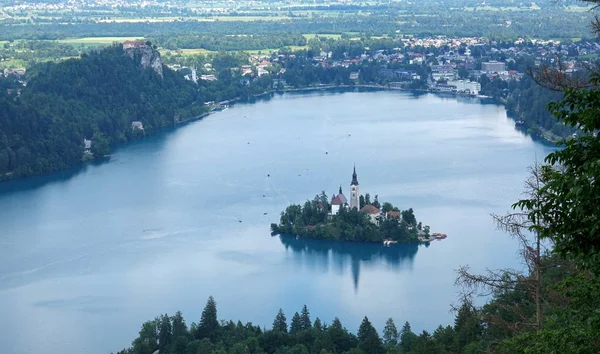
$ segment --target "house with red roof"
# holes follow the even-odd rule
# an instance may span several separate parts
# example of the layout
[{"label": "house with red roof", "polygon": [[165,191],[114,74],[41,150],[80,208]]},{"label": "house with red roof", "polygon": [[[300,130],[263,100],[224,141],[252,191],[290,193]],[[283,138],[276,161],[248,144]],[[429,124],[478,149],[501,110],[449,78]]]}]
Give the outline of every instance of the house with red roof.
[{"label": "house with red roof", "polygon": [[381,213],[380,209],[370,204],[368,204],[359,210],[362,212],[364,212],[368,214],[370,221],[374,224],[378,224],[378,221],[380,217]]}]

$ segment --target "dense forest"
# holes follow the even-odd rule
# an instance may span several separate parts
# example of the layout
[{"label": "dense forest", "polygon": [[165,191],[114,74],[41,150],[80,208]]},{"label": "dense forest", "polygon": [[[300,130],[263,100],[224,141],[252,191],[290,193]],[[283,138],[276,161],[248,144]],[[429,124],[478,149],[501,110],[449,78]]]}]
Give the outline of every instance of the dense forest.
[{"label": "dense forest", "polygon": [[418,235],[429,236],[429,227],[417,222],[412,208],[403,211],[389,203],[379,203],[377,195],[372,202],[369,194],[360,197],[359,207],[370,206],[384,214],[378,215],[375,223],[366,212],[351,208],[346,204],[340,206],[339,212],[335,215],[329,215],[332,206],[324,192],[311,201],[307,201],[302,205],[290,205],[281,213],[280,224],[272,224],[271,229],[274,234],[291,234],[313,239],[346,241],[355,242],[376,242],[380,243],[387,239],[399,242],[418,242]]},{"label": "dense forest", "polygon": [[[32,69],[36,73],[19,95],[9,94],[4,90],[0,96],[0,177],[13,177],[57,171],[81,162],[84,156],[84,139],[91,140],[91,156],[98,158],[111,153],[111,146],[134,139],[139,136],[172,126],[175,120],[189,118],[204,111],[196,89],[179,75],[165,68],[162,77],[151,69],[143,70],[137,61],[125,56],[121,45],[114,45],[101,51],[88,53],[79,59],[68,60],[60,63],[44,63]],[[142,122],[144,129],[131,129],[134,121]]]}]

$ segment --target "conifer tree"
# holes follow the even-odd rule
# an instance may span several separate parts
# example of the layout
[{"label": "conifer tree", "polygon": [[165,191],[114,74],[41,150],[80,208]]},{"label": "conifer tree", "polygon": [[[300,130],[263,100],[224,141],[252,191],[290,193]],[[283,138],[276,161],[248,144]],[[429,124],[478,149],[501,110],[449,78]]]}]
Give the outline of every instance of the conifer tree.
[{"label": "conifer tree", "polygon": [[358,332],[359,348],[365,353],[374,354],[385,353],[385,350],[383,346],[380,338],[376,330],[372,325],[366,316],[365,316],[359,328]]},{"label": "conifer tree", "polygon": [[167,314],[160,316],[159,323],[159,352],[167,352],[171,345],[173,341],[172,334],[172,329],[171,320]]},{"label": "conifer tree", "polygon": [[176,339],[179,337],[185,336],[187,333],[187,327],[185,321],[181,312],[177,311],[175,315],[172,319],[172,330],[173,338]]},{"label": "conifer tree", "polygon": [[323,330],[323,326],[320,319],[317,317],[314,323],[314,328],[320,332],[324,331]]},{"label": "conifer tree", "polygon": [[383,333],[383,341],[385,345],[396,345],[398,342],[398,337],[399,335],[396,327],[394,322],[392,318],[389,318],[386,323]]},{"label": "conifer tree", "polygon": [[217,334],[217,332],[220,326],[217,317],[217,312],[216,303],[213,297],[210,296],[202,313],[201,319],[198,328],[198,333],[197,335],[198,339],[207,338],[213,339]]},{"label": "conifer tree", "polygon": [[411,327],[408,321],[403,325],[402,331],[401,329],[400,339],[401,343],[400,344],[404,352],[408,352],[412,351],[414,344],[417,339],[417,335],[413,332],[412,333]]},{"label": "conifer tree", "polygon": [[292,318],[290,326],[290,330],[289,333],[292,334],[292,335],[297,333],[302,330],[302,322],[299,314],[296,312]]},{"label": "conifer tree", "polygon": [[273,331],[278,331],[282,332],[287,333],[287,321],[286,317],[281,308],[280,307],[279,311],[276,316],[273,323]]},{"label": "conifer tree", "polygon": [[312,322],[311,324],[310,314],[308,309],[306,305],[304,305],[302,310],[301,313],[301,329],[304,330],[312,328]]}]

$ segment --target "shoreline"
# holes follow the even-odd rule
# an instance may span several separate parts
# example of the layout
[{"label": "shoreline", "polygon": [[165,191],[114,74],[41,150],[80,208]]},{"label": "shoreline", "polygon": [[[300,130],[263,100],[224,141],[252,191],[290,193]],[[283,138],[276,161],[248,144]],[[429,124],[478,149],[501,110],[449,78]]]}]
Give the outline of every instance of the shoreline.
[{"label": "shoreline", "polygon": [[[434,94],[437,96],[458,98],[461,97],[485,100],[490,100],[505,107],[505,103],[501,100],[488,97],[474,97],[470,95],[461,94],[453,92],[439,92],[421,89],[411,89],[391,87],[369,84],[357,84],[355,85],[324,85],[296,88],[272,89],[259,94],[251,95],[244,97],[237,97],[226,101],[229,106],[242,101],[245,103],[253,103],[251,99],[262,99],[278,93],[282,94],[298,92],[325,91],[340,89],[347,91],[354,89],[360,89],[384,91],[398,91],[419,94]],[[36,177],[49,176],[73,169],[81,168],[90,163],[101,163],[111,158],[102,157],[72,165],[67,168],[44,174],[38,174],[15,177],[9,172],[0,177],[0,185],[4,182],[19,180],[25,180]],[[179,121],[174,121],[172,127],[155,131],[150,137],[172,129],[176,129],[187,124],[201,120],[215,113],[221,112],[222,109],[213,109],[198,116]],[[529,136],[546,144],[550,144],[556,147],[556,142],[548,139],[544,136],[536,136],[525,132],[515,125],[515,129],[521,131],[524,135]],[[115,150],[129,145],[137,141],[143,140],[143,138],[126,142],[115,147]],[[516,122],[516,118],[506,115],[511,119]]]}]

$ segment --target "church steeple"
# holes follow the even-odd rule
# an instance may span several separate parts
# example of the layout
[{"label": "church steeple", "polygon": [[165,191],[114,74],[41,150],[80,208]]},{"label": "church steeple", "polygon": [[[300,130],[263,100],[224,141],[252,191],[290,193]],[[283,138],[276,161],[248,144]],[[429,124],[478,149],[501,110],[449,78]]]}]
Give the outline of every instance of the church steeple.
[{"label": "church steeple", "polygon": [[353,172],[351,186],[358,186],[359,184],[357,180],[357,175],[355,166],[354,165],[354,170]]},{"label": "church steeple", "polygon": [[339,194],[344,194],[342,192],[342,188],[340,185],[339,190]]},{"label": "church steeple", "polygon": [[357,179],[357,175],[355,165],[352,178],[351,187],[350,208],[352,209],[354,208],[358,210],[360,205],[359,204],[359,184]]}]

